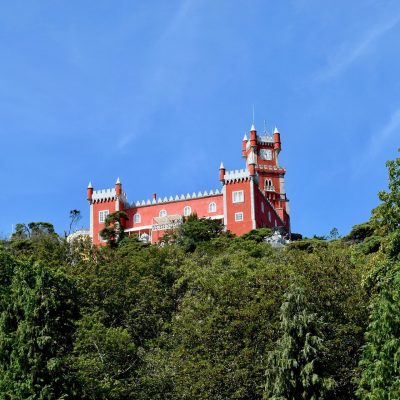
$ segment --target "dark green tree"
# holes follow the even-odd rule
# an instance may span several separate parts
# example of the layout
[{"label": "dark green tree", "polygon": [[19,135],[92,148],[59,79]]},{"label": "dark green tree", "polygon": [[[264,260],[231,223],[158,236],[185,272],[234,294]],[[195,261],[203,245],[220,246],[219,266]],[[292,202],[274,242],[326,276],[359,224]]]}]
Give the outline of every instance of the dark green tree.
[{"label": "dark green tree", "polygon": [[329,390],[333,388],[333,380],[324,376],[321,360],[324,352],[324,339],[321,329],[322,322],[315,313],[310,312],[309,305],[302,289],[292,286],[290,290],[285,296],[285,300],[281,307],[281,325],[282,336],[278,339],[275,349],[268,354],[266,374],[266,381],[264,398],[274,400],[321,400]]},{"label": "dark green tree", "polygon": [[396,283],[392,288],[382,290],[374,304],[366,336],[366,344],[363,350],[363,355],[360,364],[362,369],[362,373],[357,394],[361,400],[388,400],[400,398],[400,285],[397,277]]},{"label": "dark green tree", "polygon": [[79,398],[72,372],[68,366],[68,355],[72,348],[72,337],[74,330],[74,321],[78,318],[77,295],[74,283],[62,273],[53,271],[39,264],[32,265],[19,263],[14,267],[12,279],[8,283],[7,295],[1,298],[0,314],[0,399],[33,399],[44,400],[70,398]]},{"label": "dark green tree", "polygon": [[106,218],[105,223],[105,227],[100,231],[100,235],[103,240],[106,240],[110,247],[116,247],[123,240],[125,236],[124,227],[124,222],[128,219],[128,215],[123,211],[118,211],[109,214]]},{"label": "dark green tree", "polygon": [[195,213],[186,218],[183,224],[182,224],[177,228],[175,240],[177,244],[183,247],[186,252],[193,252],[200,243],[207,242],[221,234],[223,226],[219,220],[205,219],[199,219]]}]

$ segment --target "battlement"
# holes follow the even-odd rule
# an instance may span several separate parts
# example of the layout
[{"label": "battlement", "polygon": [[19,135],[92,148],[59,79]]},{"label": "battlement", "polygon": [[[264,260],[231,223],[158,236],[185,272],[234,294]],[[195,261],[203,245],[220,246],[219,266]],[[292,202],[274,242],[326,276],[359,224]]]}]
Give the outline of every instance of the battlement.
[{"label": "battlement", "polygon": [[220,195],[223,193],[218,189],[214,190],[210,190],[209,192],[205,191],[203,192],[199,191],[196,195],[195,191],[191,194],[187,193],[185,196],[184,194],[166,197],[163,198],[161,197],[157,199],[154,198],[150,200],[150,199],[147,200],[137,201],[131,204],[131,207],[135,207],[146,206],[157,204],[174,202],[206,197]]},{"label": "battlement", "polygon": [[274,142],[273,136],[266,134],[267,135],[257,136],[257,143],[260,144],[273,144]]},{"label": "battlement", "polygon": [[224,177],[225,182],[233,182],[237,181],[237,182],[245,180],[250,179],[250,174],[248,170],[246,169],[242,169],[238,170],[226,171]]},{"label": "battlement", "polygon": [[[97,202],[114,201],[116,198],[116,192],[115,188],[110,188],[106,189],[102,189],[93,191],[92,200],[93,202]],[[122,193],[121,198],[121,200],[125,203],[127,202],[127,198],[125,193]]]}]

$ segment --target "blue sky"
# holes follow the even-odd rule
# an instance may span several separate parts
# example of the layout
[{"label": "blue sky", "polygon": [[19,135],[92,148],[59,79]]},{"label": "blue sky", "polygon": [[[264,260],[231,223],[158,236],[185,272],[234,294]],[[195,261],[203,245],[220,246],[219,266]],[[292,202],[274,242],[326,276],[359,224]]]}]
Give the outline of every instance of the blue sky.
[{"label": "blue sky", "polygon": [[130,201],[146,199],[154,192],[162,196],[219,188],[218,169],[221,160],[229,170],[243,167],[240,144],[244,133],[250,128],[254,103],[256,128],[262,131],[265,119],[268,130],[279,127],[283,148],[279,162],[287,168],[286,191],[291,201],[292,229],[305,235],[327,235],[333,226],[345,235],[354,224],[365,221],[378,203],[376,193],[387,185],[386,160],[395,158],[400,142],[400,2],[362,0],[342,1],[299,0],[295,1],[244,0],[152,1],[46,1],[36,2],[0,0],[0,176],[1,236],[9,235],[13,224],[20,222],[51,221],[60,233],[67,229],[69,210],[80,209],[83,217],[80,225],[89,226],[86,187],[90,179],[96,189],[112,187],[118,175]]}]

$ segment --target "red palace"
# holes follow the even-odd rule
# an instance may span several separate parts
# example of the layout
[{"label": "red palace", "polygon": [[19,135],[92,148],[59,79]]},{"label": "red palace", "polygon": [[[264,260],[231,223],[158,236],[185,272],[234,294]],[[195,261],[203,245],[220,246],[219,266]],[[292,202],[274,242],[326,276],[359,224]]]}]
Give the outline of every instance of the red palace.
[{"label": "red palace", "polygon": [[242,155],[246,162],[246,168],[237,170],[226,170],[222,162],[219,169],[219,179],[222,185],[220,189],[183,195],[179,195],[161,198],[153,194],[152,199],[134,203],[129,203],[118,178],[114,188],[95,190],[90,182],[87,189],[87,198],[90,205],[90,235],[94,244],[105,244],[99,234],[103,227],[107,215],[116,211],[125,211],[129,218],[123,222],[125,232],[130,235],[137,234],[141,240],[156,243],[166,232],[175,228],[184,221],[184,217],[196,213],[199,218],[220,219],[226,229],[237,235],[241,235],[254,229],[265,227],[275,228],[280,227],[290,234],[289,204],[284,187],[284,178],[286,170],[279,165],[278,158],[281,148],[280,133],[276,127],[272,135],[265,131],[259,136],[253,123],[249,133],[249,140],[245,134],[242,143]]}]

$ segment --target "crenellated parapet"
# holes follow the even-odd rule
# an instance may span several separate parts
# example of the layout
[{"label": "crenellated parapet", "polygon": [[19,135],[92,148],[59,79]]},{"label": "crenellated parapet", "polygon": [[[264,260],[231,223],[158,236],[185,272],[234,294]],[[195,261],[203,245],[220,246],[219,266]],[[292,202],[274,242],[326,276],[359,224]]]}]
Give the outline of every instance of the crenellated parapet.
[{"label": "crenellated parapet", "polygon": [[136,207],[145,206],[164,203],[168,203],[182,201],[190,200],[207,197],[213,196],[220,195],[222,196],[222,192],[218,189],[214,190],[206,191],[202,192],[200,190],[198,193],[194,192],[191,194],[187,193],[186,195],[184,194],[166,197],[163,198],[161,197],[157,199],[156,198],[145,200],[139,201],[135,201],[137,202],[131,204],[131,207]]},{"label": "crenellated parapet", "polygon": [[248,180],[251,178],[250,173],[247,169],[239,169],[241,170],[237,170],[225,171],[224,179],[226,184],[227,183],[240,182]]},{"label": "crenellated parapet", "polygon": [[[94,204],[97,203],[101,203],[111,201],[116,201],[118,198],[115,188],[110,188],[106,189],[94,190],[92,194],[92,198],[91,199]],[[120,199],[123,203],[127,203],[127,201],[126,192],[125,194],[124,192],[119,195],[119,201]]]}]

